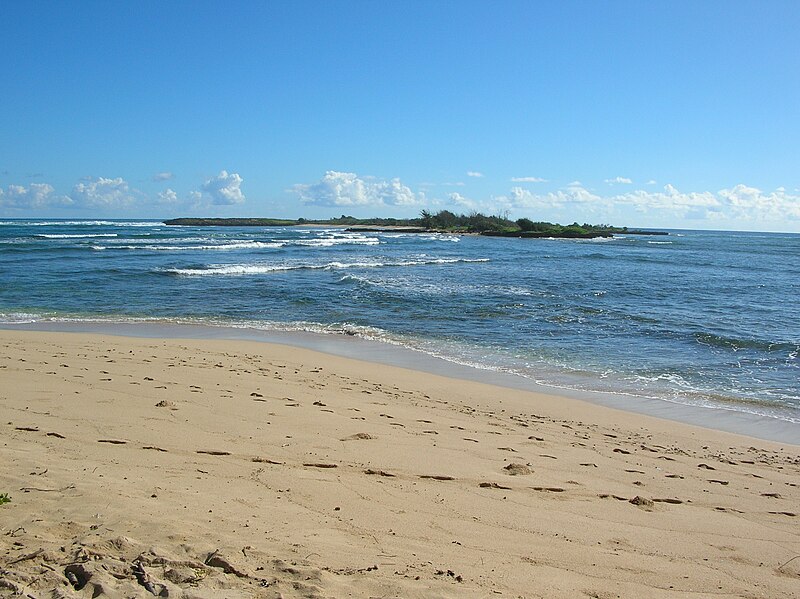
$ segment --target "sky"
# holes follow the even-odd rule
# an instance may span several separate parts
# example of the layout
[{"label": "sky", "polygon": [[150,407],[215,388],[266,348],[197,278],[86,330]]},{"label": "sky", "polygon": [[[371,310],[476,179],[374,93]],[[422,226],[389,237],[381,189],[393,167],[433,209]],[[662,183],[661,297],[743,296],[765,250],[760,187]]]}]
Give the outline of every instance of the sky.
[{"label": "sky", "polygon": [[422,211],[480,212],[556,222],[607,223],[622,226],[800,232],[800,3],[792,1],[485,1],[151,2],[52,2],[3,0],[0,52],[0,216],[7,218],[163,218],[181,216],[324,218],[345,214],[361,217],[415,217]]}]

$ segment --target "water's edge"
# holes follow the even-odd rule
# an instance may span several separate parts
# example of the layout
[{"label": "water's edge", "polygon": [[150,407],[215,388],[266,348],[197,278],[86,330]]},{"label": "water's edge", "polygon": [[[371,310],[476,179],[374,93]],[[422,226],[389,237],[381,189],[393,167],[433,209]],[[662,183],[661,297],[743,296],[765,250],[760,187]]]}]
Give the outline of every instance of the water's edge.
[{"label": "water's edge", "polygon": [[181,339],[236,340],[287,345],[366,362],[394,366],[447,377],[584,401],[629,412],[775,442],[800,445],[800,426],[792,422],[716,407],[696,406],[637,396],[585,391],[547,386],[517,375],[462,365],[405,347],[343,335],[333,335],[320,333],[166,323],[96,322],[47,322],[0,323],[0,330],[106,334],[111,336],[165,339]]}]

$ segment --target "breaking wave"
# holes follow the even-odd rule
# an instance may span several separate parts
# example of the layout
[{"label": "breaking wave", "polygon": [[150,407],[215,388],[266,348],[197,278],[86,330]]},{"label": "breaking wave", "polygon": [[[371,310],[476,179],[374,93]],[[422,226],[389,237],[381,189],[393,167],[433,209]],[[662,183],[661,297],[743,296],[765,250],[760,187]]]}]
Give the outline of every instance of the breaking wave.
[{"label": "breaking wave", "polygon": [[440,258],[436,259],[410,260],[379,262],[330,262],[323,264],[285,264],[281,265],[269,264],[247,264],[215,265],[199,268],[168,268],[161,271],[169,274],[183,276],[230,276],[257,275],[298,270],[334,270],[354,268],[366,268],[399,267],[488,262],[489,259]]}]

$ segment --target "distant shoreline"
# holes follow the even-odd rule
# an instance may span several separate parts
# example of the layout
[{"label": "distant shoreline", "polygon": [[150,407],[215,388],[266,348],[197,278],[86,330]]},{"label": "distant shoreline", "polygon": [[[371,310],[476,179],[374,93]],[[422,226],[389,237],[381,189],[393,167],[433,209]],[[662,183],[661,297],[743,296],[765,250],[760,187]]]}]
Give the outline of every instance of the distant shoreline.
[{"label": "distant shoreline", "polygon": [[497,237],[532,238],[579,238],[588,239],[605,237],[609,238],[615,235],[641,235],[664,236],[670,235],[665,231],[654,231],[603,226],[595,228],[583,228],[573,225],[566,227],[543,222],[542,230],[507,229],[467,230],[455,227],[449,228],[418,226],[406,221],[399,221],[403,224],[384,224],[388,219],[361,219],[358,223],[342,222],[348,219],[321,220],[256,218],[177,218],[162,221],[166,226],[264,227],[305,226],[331,226],[344,228],[349,231],[368,232],[474,234]]}]

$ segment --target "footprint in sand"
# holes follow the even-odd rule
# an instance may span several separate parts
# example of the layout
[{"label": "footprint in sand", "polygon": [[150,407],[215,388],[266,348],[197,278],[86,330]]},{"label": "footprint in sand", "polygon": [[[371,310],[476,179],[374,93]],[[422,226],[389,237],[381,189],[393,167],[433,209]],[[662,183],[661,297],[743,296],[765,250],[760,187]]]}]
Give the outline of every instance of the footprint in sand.
[{"label": "footprint in sand", "polygon": [[629,500],[629,503],[642,507],[654,507],[654,501],[637,495]]},{"label": "footprint in sand", "polygon": [[340,439],[341,441],[364,440],[369,440],[377,438],[365,432],[360,432]]},{"label": "footprint in sand", "polygon": [[513,476],[524,475],[528,475],[533,473],[533,470],[528,466],[524,464],[518,463],[511,463],[504,467],[504,469],[509,475]]},{"label": "footprint in sand", "polygon": [[629,501],[629,499],[628,498],[612,494],[605,493],[601,493],[597,496],[602,499],[612,498],[618,501]]},{"label": "footprint in sand", "polygon": [[385,477],[395,477],[395,475],[385,471],[383,470],[367,469],[363,472],[368,475],[377,475]]},{"label": "footprint in sand", "polygon": [[127,444],[127,441],[115,439],[101,439],[96,442],[101,443],[105,443],[109,444],[120,445]]},{"label": "footprint in sand", "polygon": [[481,482],[478,486],[482,488],[491,488],[505,490],[511,490],[511,488],[509,487],[503,486],[497,483],[491,482]]}]

